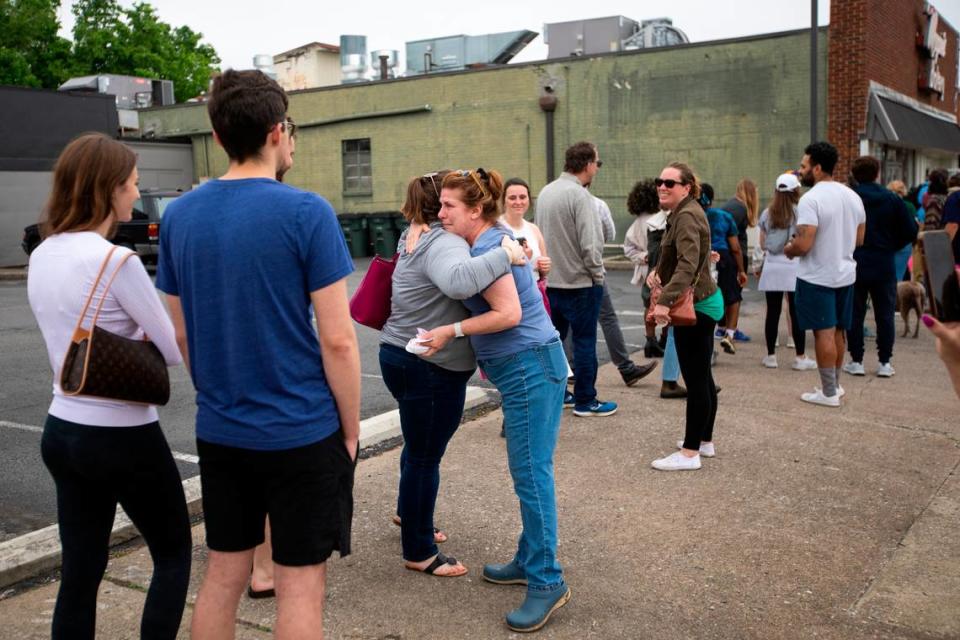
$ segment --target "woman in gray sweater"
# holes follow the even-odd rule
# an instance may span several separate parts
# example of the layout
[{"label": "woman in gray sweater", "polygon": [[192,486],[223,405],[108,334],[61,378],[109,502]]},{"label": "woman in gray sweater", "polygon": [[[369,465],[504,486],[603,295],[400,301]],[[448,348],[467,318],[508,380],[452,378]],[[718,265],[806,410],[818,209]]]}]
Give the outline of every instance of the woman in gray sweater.
[{"label": "woman in gray sweater", "polygon": [[443,171],[413,179],[409,184],[402,213],[411,226],[400,237],[398,259],[392,282],[391,315],[382,330],[379,359],[384,382],[398,402],[404,443],[401,461],[398,512],[404,561],[407,568],[442,577],[455,577],[468,573],[465,566],[439,552],[435,542],[446,540],[434,527],[433,516],[439,484],[439,465],[447,445],[460,423],[465,400],[466,384],[476,369],[476,361],[468,340],[455,340],[427,360],[405,348],[419,330],[456,323],[475,322],[460,301],[477,294],[510,271],[511,264],[524,264],[525,258],[522,246],[506,237],[501,249],[471,259],[469,245],[462,238],[444,231],[437,217],[440,209],[440,185],[447,172]]}]

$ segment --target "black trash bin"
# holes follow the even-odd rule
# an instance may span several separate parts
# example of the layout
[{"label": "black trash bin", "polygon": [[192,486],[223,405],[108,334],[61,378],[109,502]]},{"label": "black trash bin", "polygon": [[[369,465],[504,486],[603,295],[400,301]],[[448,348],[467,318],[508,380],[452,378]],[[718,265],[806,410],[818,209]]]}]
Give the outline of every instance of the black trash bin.
[{"label": "black trash bin", "polygon": [[366,216],[346,213],[338,215],[339,221],[352,257],[357,258],[367,257],[368,253],[368,239],[367,220]]},{"label": "black trash bin", "polygon": [[397,248],[399,237],[399,232],[394,222],[395,213],[391,212],[374,213],[366,217],[370,231],[371,240],[373,244],[374,254],[386,258],[390,258],[397,252]]}]

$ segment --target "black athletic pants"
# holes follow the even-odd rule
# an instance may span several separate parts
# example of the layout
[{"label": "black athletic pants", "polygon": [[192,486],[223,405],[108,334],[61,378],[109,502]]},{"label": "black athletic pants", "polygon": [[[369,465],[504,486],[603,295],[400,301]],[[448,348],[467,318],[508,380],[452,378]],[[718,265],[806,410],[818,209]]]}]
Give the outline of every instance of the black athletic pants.
[{"label": "black athletic pants", "polygon": [[147,543],[154,565],[154,571],[146,599],[141,624],[141,639],[173,640],[180,624],[189,582],[192,544],[188,514],[179,473],[158,422],[132,427],[103,427],[80,425],[48,415],[41,443],[42,457],[56,484],[58,523],[62,547],[62,577],[53,617],[52,639],[94,639],[98,589],[107,564],[109,541],[117,504],[121,505]]},{"label": "black athletic pants", "polygon": [[[767,291],[766,300],[765,336],[768,355],[774,355],[784,294],[780,292]],[[792,335],[795,345],[797,356],[805,356],[805,331],[801,330],[797,318],[794,292],[787,292],[789,311],[792,330]]]},{"label": "black athletic pants", "polygon": [[698,451],[701,442],[711,441],[717,409],[717,395],[715,383],[712,377],[711,358],[713,353],[715,321],[704,313],[696,312],[697,323],[692,326],[677,326],[673,327],[676,350],[682,376],[687,386],[686,425],[683,448]]}]

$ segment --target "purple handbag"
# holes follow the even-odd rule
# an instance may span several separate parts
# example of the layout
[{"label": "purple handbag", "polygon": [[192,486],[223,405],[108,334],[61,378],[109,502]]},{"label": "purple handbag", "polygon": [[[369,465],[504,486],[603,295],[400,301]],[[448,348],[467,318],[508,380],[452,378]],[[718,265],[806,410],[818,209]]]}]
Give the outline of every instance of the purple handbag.
[{"label": "purple handbag", "polygon": [[361,282],[351,298],[349,305],[351,317],[358,323],[377,330],[381,330],[389,317],[391,309],[392,279],[399,253],[389,260],[385,260],[379,256],[375,256]]}]

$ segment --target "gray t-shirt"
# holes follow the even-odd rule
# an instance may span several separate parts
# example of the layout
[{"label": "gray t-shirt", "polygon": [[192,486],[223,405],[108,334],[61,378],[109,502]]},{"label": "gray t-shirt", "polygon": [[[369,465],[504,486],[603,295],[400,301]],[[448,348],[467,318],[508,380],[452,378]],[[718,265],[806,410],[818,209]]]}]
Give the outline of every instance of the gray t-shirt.
[{"label": "gray t-shirt", "polygon": [[[410,339],[416,336],[418,327],[427,330],[466,319],[470,316],[461,301],[481,292],[510,271],[510,259],[507,251],[499,249],[474,258],[470,254],[470,247],[464,239],[443,230],[441,223],[435,222],[430,227],[430,231],[422,234],[412,254],[405,251],[406,231],[401,235],[398,260],[392,279],[391,314],[382,330],[381,342],[404,348]],[[448,345],[427,360],[443,368],[456,371],[470,371],[477,365],[468,339],[453,339]]]},{"label": "gray t-shirt", "polygon": [[782,254],[785,245],[796,232],[796,214],[794,213],[790,226],[787,228],[771,228],[769,209],[764,209],[760,217],[758,224],[759,229],[765,234],[765,249],[769,254],[774,255]]}]

